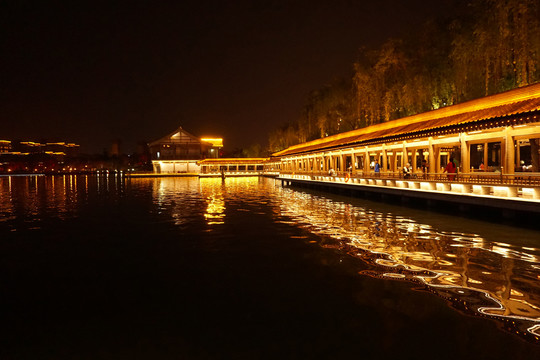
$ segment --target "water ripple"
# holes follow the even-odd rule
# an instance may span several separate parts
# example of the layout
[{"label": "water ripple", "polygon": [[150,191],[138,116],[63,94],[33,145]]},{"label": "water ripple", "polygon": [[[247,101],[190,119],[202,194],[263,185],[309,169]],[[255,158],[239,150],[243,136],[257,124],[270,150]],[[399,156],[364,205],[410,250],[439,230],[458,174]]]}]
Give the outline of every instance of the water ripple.
[{"label": "water ripple", "polygon": [[280,216],[286,219],[280,221],[296,224],[323,238],[330,237],[340,242],[330,247],[340,249],[372,265],[371,270],[361,272],[369,276],[410,281],[420,283],[438,295],[450,301],[460,310],[498,319],[511,324],[511,330],[533,341],[539,341],[540,332],[540,248],[521,246],[501,241],[490,241],[478,234],[437,229],[428,224],[421,224],[411,218],[380,212],[311,194],[284,189],[281,197]]}]

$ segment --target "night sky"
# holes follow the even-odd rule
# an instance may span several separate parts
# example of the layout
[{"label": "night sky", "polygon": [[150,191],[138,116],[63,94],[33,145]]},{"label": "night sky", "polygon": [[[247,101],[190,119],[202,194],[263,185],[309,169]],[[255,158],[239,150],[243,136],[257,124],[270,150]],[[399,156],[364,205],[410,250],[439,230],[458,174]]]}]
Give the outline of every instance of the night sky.
[{"label": "night sky", "polygon": [[266,146],[268,133],[277,127],[300,116],[308,94],[335,78],[350,76],[356,55],[361,47],[376,47],[389,37],[400,37],[413,30],[428,19],[452,12],[451,0],[426,1],[421,0],[333,1],[199,1],[91,1],[14,1],[0,1],[0,20],[2,24],[0,35],[0,139],[42,141],[46,139],[80,143],[82,152],[95,153],[108,149],[115,139],[121,139],[123,152],[133,151],[137,142],[147,142],[168,134],[180,126],[197,136],[223,136],[226,148],[247,147],[256,142]]}]

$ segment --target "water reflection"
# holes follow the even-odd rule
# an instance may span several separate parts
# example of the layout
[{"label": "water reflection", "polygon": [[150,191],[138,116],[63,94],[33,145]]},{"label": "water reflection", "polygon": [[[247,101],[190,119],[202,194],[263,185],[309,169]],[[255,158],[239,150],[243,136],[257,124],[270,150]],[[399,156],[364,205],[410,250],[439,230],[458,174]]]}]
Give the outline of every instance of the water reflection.
[{"label": "water reflection", "polygon": [[284,194],[279,197],[281,201],[280,215],[322,237],[321,246],[339,249],[370,264],[370,269],[360,272],[370,276],[411,281],[425,285],[426,289],[450,301],[454,307],[464,311],[502,320],[506,329],[538,341],[540,334],[540,249],[528,246],[520,246],[500,241],[490,241],[477,234],[441,230],[400,215],[373,211],[369,209],[311,194],[283,189]]},{"label": "water reflection", "polygon": [[146,184],[151,184],[153,195],[153,201],[157,208],[158,215],[165,213],[169,214],[173,219],[175,225],[185,225],[198,219],[203,206],[204,200],[199,191],[199,182],[198,178],[190,177],[184,178],[164,178],[134,179],[130,181],[133,185],[140,186]]},{"label": "water reflection", "polygon": [[[64,220],[78,216],[82,205],[87,203],[89,196],[119,195],[123,194],[125,187],[124,179],[116,177],[77,175],[34,176],[0,176],[0,223],[4,229],[15,231],[25,229],[38,229],[42,221],[52,217]],[[114,184],[114,189],[109,188],[110,183]]]},{"label": "water reflection", "polygon": [[[361,273],[373,277],[414,282],[431,292],[447,300],[458,310],[500,320],[506,329],[534,341],[538,340],[540,332],[540,250],[534,245],[540,237],[538,233],[512,228],[512,232],[503,234],[501,227],[495,225],[490,229],[470,224],[457,229],[449,225],[457,219],[437,214],[429,218],[428,212],[416,217],[410,215],[412,211],[398,208],[385,209],[379,204],[319,195],[278,187],[274,181],[255,178],[200,179],[196,178],[160,178],[132,179],[127,182],[118,176],[66,176],[43,177],[0,177],[0,232],[38,229],[52,219],[70,219],[78,216],[89,202],[99,215],[105,206],[117,205],[120,212],[128,212],[128,206],[138,205],[143,215],[134,221],[171,222],[187,233],[199,235],[199,231],[206,231],[221,237],[235,234],[223,232],[254,226],[244,222],[258,215],[270,215],[274,221],[305,229],[319,237],[319,245],[360,259],[368,265]],[[296,241],[314,242],[314,236],[299,236],[296,232],[290,236]],[[129,201],[121,201],[125,196],[129,196]]]},{"label": "water reflection", "polygon": [[204,217],[208,225],[213,225],[224,224],[225,212],[224,189],[225,183],[220,179],[207,178],[209,179],[201,179],[200,184],[200,190],[207,203],[206,210]]}]

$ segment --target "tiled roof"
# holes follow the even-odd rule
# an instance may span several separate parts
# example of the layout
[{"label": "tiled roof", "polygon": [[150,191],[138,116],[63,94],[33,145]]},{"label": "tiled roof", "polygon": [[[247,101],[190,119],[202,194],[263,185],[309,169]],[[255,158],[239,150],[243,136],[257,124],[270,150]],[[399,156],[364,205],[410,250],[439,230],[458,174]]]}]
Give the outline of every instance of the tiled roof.
[{"label": "tiled roof", "polygon": [[298,153],[302,153],[353,144],[379,140],[383,141],[385,138],[412,134],[454,126],[464,125],[491,119],[503,118],[518,115],[524,115],[540,110],[540,83],[502,93],[420,114],[382,123],[359,129],[292,146],[284,150],[273,154],[273,156],[284,156]]}]

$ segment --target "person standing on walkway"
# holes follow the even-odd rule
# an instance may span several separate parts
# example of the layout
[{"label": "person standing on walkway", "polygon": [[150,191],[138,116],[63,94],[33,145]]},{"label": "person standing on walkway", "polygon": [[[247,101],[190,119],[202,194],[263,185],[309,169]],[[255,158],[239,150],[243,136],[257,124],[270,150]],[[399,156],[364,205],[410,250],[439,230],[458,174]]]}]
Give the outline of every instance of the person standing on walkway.
[{"label": "person standing on walkway", "polygon": [[403,174],[405,179],[407,179],[411,177],[411,174],[410,163],[407,162],[405,166],[403,168]]},{"label": "person standing on walkway", "polygon": [[453,181],[455,177],[456,171],[456,166],[453,158],[450,158],[450,159],[444,170],[445,173],[448,173],[448,177],[449,181]]},{"label": "person standing on walkway", "polygon": [[427,177],[428,168],[428,164],[426,160],[427,159],[422,159],[421,165],[422,169],[423,177],[425,180]]},{"label": "person standing on walkway", "polygon": [[375,160],[374,170],[375,174],[376,177],[380,176],[380,166],[378,162],[378,160]]}]

